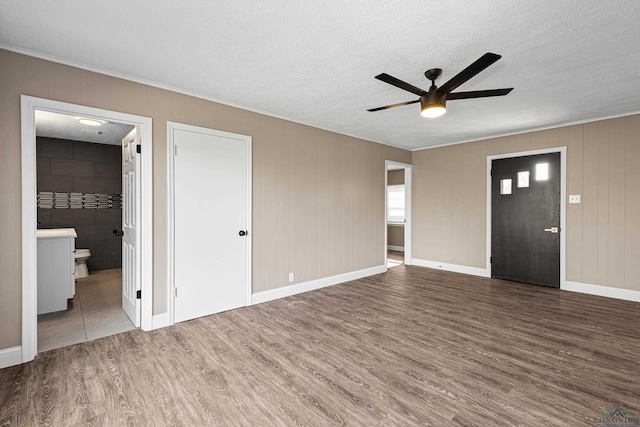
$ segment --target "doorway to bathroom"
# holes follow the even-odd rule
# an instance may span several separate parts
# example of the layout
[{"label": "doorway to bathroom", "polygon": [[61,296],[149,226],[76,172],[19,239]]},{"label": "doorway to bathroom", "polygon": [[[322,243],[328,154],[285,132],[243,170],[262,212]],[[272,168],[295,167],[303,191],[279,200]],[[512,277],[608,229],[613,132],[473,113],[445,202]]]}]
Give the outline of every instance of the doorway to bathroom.
[{"label": "doorway to bathroom", "polygon": [[[32,359],[38,352],[114,334],[139,327],[151,330],[151,149],[141,157],[142,146],[151,147],[151,119],[127,114],[23,96],[22,101],[23,231],[23,362]],[[84,278],[81,270],[68,309],[60,312],[38,315],[37,249],[35,223],[41,228],[73,228],[77,231],[76,248],[89,250],[77,260],[88,264],[89,276]]]}]

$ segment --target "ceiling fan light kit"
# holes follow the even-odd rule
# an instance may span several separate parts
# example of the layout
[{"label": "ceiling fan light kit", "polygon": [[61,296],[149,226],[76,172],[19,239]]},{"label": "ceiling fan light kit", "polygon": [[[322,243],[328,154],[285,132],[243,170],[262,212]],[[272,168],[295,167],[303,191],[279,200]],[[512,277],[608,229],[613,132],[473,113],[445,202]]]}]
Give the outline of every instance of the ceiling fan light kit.
[{"label": "ceiling fan light kit", "polygon": [[435,118],[443,115],[446,111],[446,103],[447,99],[451,100],[501,96],[507,95],[513,88],[498,89],[462,92],[452,92],[464,83],[501,58],[499,54],[487,53],[438,88],[434,82],[440,77],[442,70],[438,68],[430,69],[425,72],[425,77],[432,82],[428,92],[385,73],[380,74],[374,78],[420,96],[420,99],[371,109],[367,110],[373,112],[421,102],[421,115],[430,118]]},{"label": "ceiling fan light kit", "polygon": [[420,100],[421,104],[421,116],[429,118],[434,118],[442,116],[446,111],[446,95],[435,92],[430,92],[425,95],[421,96]]}]

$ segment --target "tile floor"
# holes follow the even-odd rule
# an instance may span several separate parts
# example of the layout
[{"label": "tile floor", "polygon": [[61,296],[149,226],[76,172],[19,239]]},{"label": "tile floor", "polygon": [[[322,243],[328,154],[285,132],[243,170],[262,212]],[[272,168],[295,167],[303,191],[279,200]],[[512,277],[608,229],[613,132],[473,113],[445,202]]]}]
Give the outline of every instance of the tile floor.
[{"label": "tile floor", "polygon": [[122,309],[122,298],[121,294],[122,278],[122,269],[117,269],[92,272],[86,279],[79,279],[76,283],[76,293],[71,307],[65,311],[38,315],[38,353],[128,331],[136,329]]}]

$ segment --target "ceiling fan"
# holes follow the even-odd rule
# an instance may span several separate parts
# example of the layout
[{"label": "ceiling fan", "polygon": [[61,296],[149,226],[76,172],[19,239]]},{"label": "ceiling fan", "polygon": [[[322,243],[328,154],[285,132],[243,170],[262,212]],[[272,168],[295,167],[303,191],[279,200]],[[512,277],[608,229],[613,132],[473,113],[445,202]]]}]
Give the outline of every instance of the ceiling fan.
[{"label": "ceiling fan", "polygon": [[426,91],[385,73],[379,74],[374,78],[420,96],[420,99],[371,109],[367,111],[373,112],[421,102],[421,115],[430,118],[438,117],[446,113],[446,100],[452,100],[500,96],[506,95],[514,89],[512,88],[459,92],[451,92],[461,85],[500,59],[501,55],[490,53],[485,54],[451,79],[438,88],[435,84],[435,80],[439,78],[442,72],[440,68],[429,69],[424,73],[426,78],[431,81],[431,87]]}]

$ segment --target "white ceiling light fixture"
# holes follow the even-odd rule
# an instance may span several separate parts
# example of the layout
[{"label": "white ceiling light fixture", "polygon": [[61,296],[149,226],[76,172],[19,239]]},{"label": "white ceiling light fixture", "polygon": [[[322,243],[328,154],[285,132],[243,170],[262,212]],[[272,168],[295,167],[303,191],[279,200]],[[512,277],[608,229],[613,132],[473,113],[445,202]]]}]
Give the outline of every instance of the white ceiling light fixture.
[{"label": "white ceiling light fixture", "polygon": [[102,121],[94,119],[84,118],[80,118],[78,119],[79,123],[90,126],[100,126],[104,123]]}]

